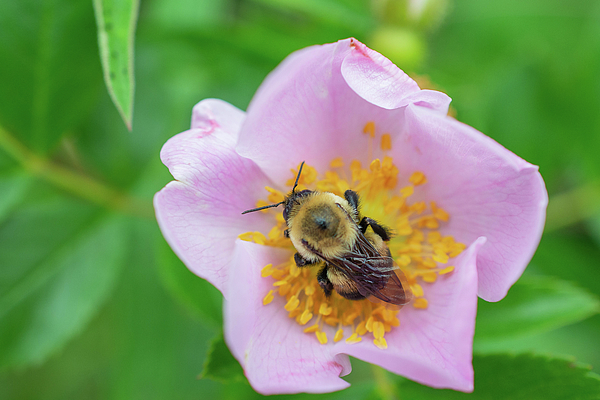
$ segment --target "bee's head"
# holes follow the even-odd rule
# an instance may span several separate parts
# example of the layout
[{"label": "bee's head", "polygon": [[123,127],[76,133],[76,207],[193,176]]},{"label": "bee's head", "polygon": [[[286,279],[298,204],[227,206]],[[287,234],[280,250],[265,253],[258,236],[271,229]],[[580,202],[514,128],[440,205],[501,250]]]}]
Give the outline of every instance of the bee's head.
[{"label": "bee's head", "polygon": [[298,204],[298,200],[303,197],[313,192],[309,190],[303,190],[299,192],[295,192],[303,167],[305,163],[304,160],[300,166],[294,185],[290,194],[281,202],[274,204],[256,208],[244,211],[242,214],[258,211],[265,209],[277,207],[280,205],[284,205],[283,216],[286,221],[287,221],[289,215],[294,206]]},{"label": "bee's head", "polygon": [[307,189],[297,192],[292,191],[290,195],[286,197],[283,204],[284,204],[283,216],[286,222],[289,220],[290,215],[294,214],[301,205],[304,198],[314,192],[313,191]]}]

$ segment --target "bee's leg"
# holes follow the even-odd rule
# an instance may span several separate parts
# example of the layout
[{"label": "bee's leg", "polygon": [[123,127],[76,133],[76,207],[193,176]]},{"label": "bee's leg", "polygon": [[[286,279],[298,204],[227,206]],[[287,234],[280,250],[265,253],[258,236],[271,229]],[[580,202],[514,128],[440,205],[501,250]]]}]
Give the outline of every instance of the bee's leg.
[{"label": "bee's leg", "polygon": [[351,190],[346,190],[344,194],[345,199],[358,214],[359,201],[359,198],[357,193]]},{"label": "bee's leg", "polygon": [[383,241],[390,241],[390,234],[388,229],[378,223],[374,220],[368,217],[363,217],[359,224],[362,233],[364,234],[370,225],[375,233],[381,237]]},{"label": "bee's leg", "polygon": [[289,233],[289,229],[285,229],[283,233],[285,238],[290,238]]},{"label": "bee's leg", "polygon": [[317,275],[317,279],[319,284],[323,290],[327,298],[331,295],[333,289],[333,285],[329,279],[327,275],[327,272],[328,268],[326,264],[320,271]]},{"label": "bee's leg", "polygon": [[299,267],[303,267],[315,265],[316,263],[311,262],[303,257],[297,252],[294,255],[294,260],[298,268]]}]

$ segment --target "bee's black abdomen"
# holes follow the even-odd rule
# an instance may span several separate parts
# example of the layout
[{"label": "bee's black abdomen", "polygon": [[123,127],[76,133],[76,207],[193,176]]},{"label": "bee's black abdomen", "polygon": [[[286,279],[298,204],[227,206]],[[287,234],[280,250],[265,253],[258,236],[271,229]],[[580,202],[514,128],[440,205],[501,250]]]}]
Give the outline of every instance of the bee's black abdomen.
[{"label": "bee's black abdomen", "polygon": [[324,292],[327,298],[330,296],[333,290],[333,285],[329,279],[327,275],[328,266],[327,268],[326,264],[320,271],[317,275],[317,280],[320,286]]},{"label": "bee's black abdomen", "polygon": [[338,294],[343,297],[350,300],[361,300],[365,298],[364,296],[357,291],[353,292],[342,292],[338,291]]}]

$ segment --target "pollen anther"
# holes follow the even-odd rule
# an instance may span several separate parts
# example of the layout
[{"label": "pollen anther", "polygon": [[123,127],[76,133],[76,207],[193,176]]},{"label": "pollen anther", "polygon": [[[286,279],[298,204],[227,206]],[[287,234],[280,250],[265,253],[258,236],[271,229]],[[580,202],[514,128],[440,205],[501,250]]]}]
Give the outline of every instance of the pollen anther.
[{"label": "pollen anther", "polygon": [[270,290],[267,294],[263,299],[263,305],[266,305],[272,302],[274,298],[273,294],[273,290]]},{"label": "pollen anther", "polygon": [[381,138],[381,149],[385,151],[391,149],[391,135],[387,133],[385,134],[383,134]]},{"label": "pollen anther", "polygon": [[363,129],[363,133],[367,134],[371,137],[374,137],[375,135],[375,123],[372,121],[370,121],[366,123]]}]

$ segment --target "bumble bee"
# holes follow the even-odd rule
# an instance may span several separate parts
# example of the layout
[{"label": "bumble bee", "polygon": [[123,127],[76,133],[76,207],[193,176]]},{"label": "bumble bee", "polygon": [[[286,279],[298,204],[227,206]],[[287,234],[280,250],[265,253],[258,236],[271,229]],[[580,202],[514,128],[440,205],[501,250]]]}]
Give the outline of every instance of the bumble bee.
[{"label": "bumble bee", "polygon": [[394,305],[404,305],[411,301],[412,295],[405,277],[394,263],[386,242],[390,240],[390,231],[369,217],[361,216],[359,210],[359,198],[356,192],[347,189],[343,198],[332,193],[307,190],[295,191],[305,162],[302,162],[291,193],[282,202],[244,211],[242,214],[284,205],[283,216],[287,226],[284,236],[290,239],[297,251],[294,255],[295,264],[300,268],[323,264],[316,279],[328,298],[334,289],[340,296],[352,300],[375,298]]}]

